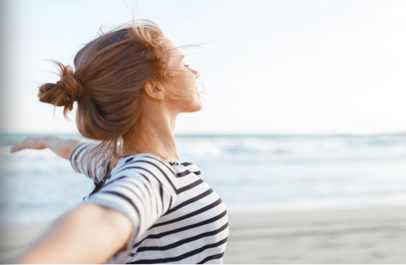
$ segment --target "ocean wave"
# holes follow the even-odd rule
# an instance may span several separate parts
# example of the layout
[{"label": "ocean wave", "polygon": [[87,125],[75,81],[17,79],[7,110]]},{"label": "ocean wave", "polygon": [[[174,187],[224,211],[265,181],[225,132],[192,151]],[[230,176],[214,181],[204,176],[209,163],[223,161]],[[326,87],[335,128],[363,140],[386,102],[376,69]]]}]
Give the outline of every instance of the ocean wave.
[{"label": "ocean wave", "polygon": [[[176,136],[180,160],[193,162],[200,167],[203,178],[222,198],[230,212],[237,211],[277,211],[363,207],[372,207],[382,205],[406,205],[406,135],[386,135],[382,136],[211,136]],[[72,171],[69,161],[60,158],[48,150],[37,151],[27,150],[13,154],[9,154],[10,146],[28,135],[3,137],[0,147],[0,156],[3,163],[0,191],[0,209],[3,213],[0,217],[0,224],[28,224],[49,221],[80,202],[82,198],[92,189],[92,181]]]}]

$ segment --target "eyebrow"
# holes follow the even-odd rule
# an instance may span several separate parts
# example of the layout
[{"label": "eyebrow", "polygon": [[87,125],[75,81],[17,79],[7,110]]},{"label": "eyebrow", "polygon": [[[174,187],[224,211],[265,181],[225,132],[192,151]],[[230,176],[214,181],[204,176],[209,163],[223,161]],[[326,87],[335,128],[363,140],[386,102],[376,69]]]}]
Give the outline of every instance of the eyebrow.
[{"label": "eyebrow", "polygon": [[181,59],[180,62],[182,62],[185,57],[185,55],[182,55],[180,59]]}]

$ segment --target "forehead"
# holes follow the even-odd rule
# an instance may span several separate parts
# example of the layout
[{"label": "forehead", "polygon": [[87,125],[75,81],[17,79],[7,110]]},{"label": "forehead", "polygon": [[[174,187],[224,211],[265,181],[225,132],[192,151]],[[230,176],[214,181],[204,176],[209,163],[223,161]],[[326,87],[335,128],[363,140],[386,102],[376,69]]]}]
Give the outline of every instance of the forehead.
[{"label": "forehead", "polygon": [[166,49],[170,52],[170,56],[169,65],[175,65],[179,63],[184,57],[184,56],[175,45],[171,40],[167,39],[166,38],[165,43]]}]

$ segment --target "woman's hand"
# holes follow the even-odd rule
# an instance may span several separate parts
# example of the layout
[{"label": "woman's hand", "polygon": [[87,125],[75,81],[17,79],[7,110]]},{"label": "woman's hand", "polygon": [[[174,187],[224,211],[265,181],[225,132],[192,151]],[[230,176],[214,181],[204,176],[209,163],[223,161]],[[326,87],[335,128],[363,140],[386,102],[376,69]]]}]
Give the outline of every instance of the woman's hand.
[{"label": "woman's hand", "polygon": [[64,158],[69,160],[70,155],[72,151],[81,141],[77,139],[66,139],[61,137],[55,136],[41,136],[37,137],[29,137],[19,143],[12,146],[10,152],[12,153],[26,149],[34,149],[39,150],[49,148],[58,155]]},{"label": "woman's hand", "polygon": [[10,153],[12,153],[23,150],[24,149],[35,149],[37,150],[46,149],[47,147],[45,143],[45,137],[43,136],[39,136],[41,137],[29,137],[24,140],[21,142],[16,144],[11,147]]}]

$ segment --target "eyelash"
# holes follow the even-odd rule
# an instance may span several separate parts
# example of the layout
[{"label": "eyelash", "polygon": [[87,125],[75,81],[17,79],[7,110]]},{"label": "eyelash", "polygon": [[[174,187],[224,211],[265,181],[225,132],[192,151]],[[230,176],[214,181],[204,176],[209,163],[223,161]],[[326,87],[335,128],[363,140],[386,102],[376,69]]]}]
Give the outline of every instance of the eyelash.
[{"label": "eyelash", "polygon": [[189,67],[189,65],[184,65],[187,67]]}]

